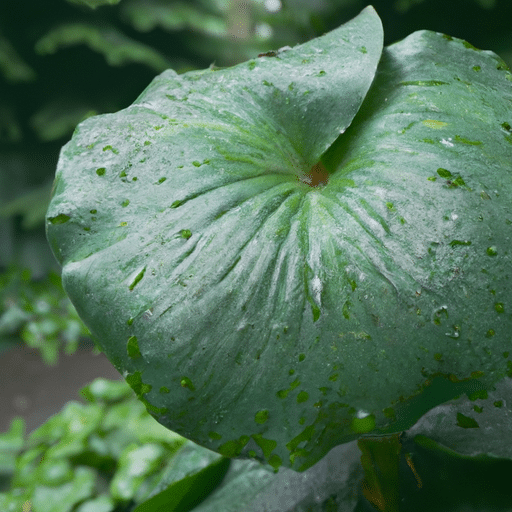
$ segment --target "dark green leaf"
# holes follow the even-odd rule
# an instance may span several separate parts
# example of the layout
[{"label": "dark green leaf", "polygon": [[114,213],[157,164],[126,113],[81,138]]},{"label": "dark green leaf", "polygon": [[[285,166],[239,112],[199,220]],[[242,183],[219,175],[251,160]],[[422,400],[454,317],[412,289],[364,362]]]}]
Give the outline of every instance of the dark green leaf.
[{"label": "dark green leaf", "polygon": [[[507,378],[496,384],[496,389],[484,393],[478,392],[468,396],[463,396],[433,409],[423,416],[409,431],[410,436],[423,435],[463,455],[487,454],[491,456],[512,459],[512,446],[509,441],[512,437],[512,410],[510,406],[512,402],[512,379]],[[467,428],[472,426],[477,428]]]},{"label": "dark green leaf", "polygon": [[408,432],[391,436],[369,437],[357,441],[363,452],[361,459],[365,470],[365,480],[362,485],[364,497],[360,505],[367,502],[373,505],[368,510],[378,510],[382,512],[408,512],[412,510],[420,512],[465,510],[475,512],[499,511],[508,512],[512,501],[512,493],[508,483],[512,468],[512,461],[498,457],[480,454],[471,456],[464,455],[448,448],[423,435],[415,435]]},{"label": "dark green leaf", "polygon": [[62,100],[51,102],[46,104],[31,117],[30,123],[40,139],[44,141],[53,141],[71,134],[78,123],[90,116],[98,114],[94,109],[87,105],[74,103],[68,101]]},{"label": "dark green leaf", "polygon": [[24,444],[25,424],[24,420],[21,418],[15,418],[11,423],[9,431],[0,434],[0,476],[14,472],[16,457],[22,449]]},{"label": "dark green leaf", "polygon": [[398,512],[400,500],[399,491],[399,465],[401,450],[400,434],[388,436],[363,438],[358,441],[358,445],[362,452],[361,461],[363,467],[365,471],[365,479],[362,486],[364,496],[376,509],[382,512]]},{"label": "dark green leaf", "polygon": [[123,3],[122,10],[123,14],[138,31],[147,32],[159,27],[169,31],[174,31],[188,29],[192,29],[197,38],[197,33],[201,33],[216,36],[227,36],[227,28],[226,21],[221,17],[205,13],[204,10],[190,4],[179,2],[173,2],[171,3],[159,0],[132,0]]},{"label": "dark green leaf", "polygon": [[441,512],[452,512],[456,510],[465,510],[473,512],[509,512],[512,501],[512,489],[509,483],[512,472],[512,461],[485,455],[472,456],[462,455],[439,444],[424,436],[419,435],[413,438],[408,436],[404,439],[401,463],[401,496],[399,512],[407,512],[411,510],[419,512],[430,512],[434,510]]},{"label": "dark green leaf", "polygon": [[[173,430],[228,457],[253,456],[276,468],[284,464],[304,471],[332,447],[374,430],[382,432],[408,428],[428,409],[454,397],[463,385],[478,391],[505,376],[512,325],[509,240],[512,234],[510,165],[512,145],[507,127],[512,121],[512,76],[493,53],[479,51],[462,41],[423,30],[382,51],[381,23],[370,6],[351,23],[308,43],[223,70],[208,70],[179,75],[169,70],[156,78],[131,107],[114,115],[91,118],[79,126],[72,141],[62,150],[47,226],[49,241],[63,268],[63,282],[81,316],[153,416]],[[63,215],[70,218],[64,223],[51,222]]]},{"label": "dark green leaf", "polygon": [[7,81],[15,83],[32,81],[36,78],[36,74],[34,70],[24,62],[10,42],[10,41],[0,35],[0,70]]}]

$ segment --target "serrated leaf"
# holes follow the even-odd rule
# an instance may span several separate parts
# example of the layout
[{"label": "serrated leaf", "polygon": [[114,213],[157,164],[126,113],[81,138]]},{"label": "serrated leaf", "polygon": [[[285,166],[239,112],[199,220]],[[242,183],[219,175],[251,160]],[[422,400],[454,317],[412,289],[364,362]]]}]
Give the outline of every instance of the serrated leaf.
[{"label": "serrated leaf", "polygon": [[272,465],[306,469],[335,446],[372,431],[383,432],[409,428],[426,410],[453,397],[465,385],[475,388],[492,385],[508,371],[502,353],[510,344],[512,325],[509,248],[506,242],[512,233],[510,164],[512,153],[510,136],[512,77],[493,53],[476,51],[470,44],[430,32],[418,32],[382,52],[381,22],[370,6],[357,19],[311,42],[230,68],[178,75],[170,70],[157,77],[130,108],[110,116],[91,118],[79,126],[72,141],[62,151],[47,221],[48,238],[63,269],[63,282],[81,316],[153,416],[173,430],[228,457],[254,455]]},{"label": "serrated leaf", "polygon": [[115,27],[101,27],[85,23],[66,23],[53,29],[36,42],[36,51],[42,55],[53,54],[61,48],[82,44],[86,44],[90,49],[103,55],[110,66],[120,66],[132,63],[143,64],[159,72],[169,67],[171,63],[158,52],[152,48],[127,37]]}]

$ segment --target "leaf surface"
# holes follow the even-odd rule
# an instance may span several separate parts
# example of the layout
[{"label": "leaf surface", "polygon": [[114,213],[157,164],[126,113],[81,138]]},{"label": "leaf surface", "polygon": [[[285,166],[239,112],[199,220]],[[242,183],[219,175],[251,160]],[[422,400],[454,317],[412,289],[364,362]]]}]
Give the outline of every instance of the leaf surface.
[{"label": "leaf surface", "polygon": [[[428,409],[461,393],[459,384],[481,389],[505,375],[512,323],[509,242],[512,229],[510,162],[512,158],[512,78],[495,54],[477,51],[466,43],[430,32],[418,32],[383,51],[381,22],[370,6],[351,22],[313,41],[226,69],[177,74],[168,70],[154,80],[131,107],[116,114],[91,118],[81,124],[61,154],[52,202],[47,215],[48,236],[57,259],[63,264],[63,283],[81,317],[154,417],[174,431],[228,457],[250,456],[303,471],[334,447],[375,429],[382,432],[408,428]],[[443,380],[442,392],[427,394],[435,378]]]}]

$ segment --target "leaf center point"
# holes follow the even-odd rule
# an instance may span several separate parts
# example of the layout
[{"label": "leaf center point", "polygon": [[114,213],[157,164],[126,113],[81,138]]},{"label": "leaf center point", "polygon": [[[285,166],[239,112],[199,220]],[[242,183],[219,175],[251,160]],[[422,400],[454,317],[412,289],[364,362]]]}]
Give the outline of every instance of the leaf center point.
[{"label": "leaf center point", "polygon": [[304,183],[313,188],[324,186],[328,183],[329,174],[327,170],[321,161],[319,161],[311,167],[311,169],[298,178]]}]

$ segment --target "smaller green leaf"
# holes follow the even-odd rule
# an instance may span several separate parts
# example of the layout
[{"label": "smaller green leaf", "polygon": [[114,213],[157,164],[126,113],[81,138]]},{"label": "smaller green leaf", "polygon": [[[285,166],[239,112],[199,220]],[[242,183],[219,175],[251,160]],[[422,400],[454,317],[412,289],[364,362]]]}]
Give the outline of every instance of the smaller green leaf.
[{"label": "smaller green leaf", "polygon": [[[27,442],[23,441],[23,420],[16,421],[7,434],[0,436],[0,472],[12,473],[11,487],[5,495],[0,495],[0,511],[5,512],[20,512],[26,502],[31,502],[33,512],[112,512],[129,501],[133,503],[139,502],[151,493],[161,479],[161,471],[186,440],[158,424],[148,413],[124,381],[114,382],[98,379],[82,390],[82,395],[94,403],[83,405],[73,401],[30,435]],[[105,493],[110,483],[110,494]]]},{"label": "smaller green leaf", "polygon": [[87,501],[81,504],[76,510],[76,512],[113,512],[116,508],[116,503],[109,495],[103,494],[102,495]]},{"label": "smaller green leaf", "polygon": [[175,31],[187,29],[192,31],[196,34],[206,34],[214,36],[227,36],[228,32],[226,22],[222,17],[209,14],[195,6],[184,2],[169,2],[154,0],[131,0],[133,1],[123,3],[122,10],[123,14],[136,29],[142,32],[148,32],[156,28],[161,28],[168,31]]},{"label": "smaller green leaf", "polygon": [[365,471],[365,479],[362,486],[364,495],[368,501],[372,503],[374,507],[383,512],[394,512],[399,510],[399,464],[401,449],[400,434],[395,434],[388,436],[360,438],[357,443],[362,452],[361,461],[363,467]]},{"label": "smaller green leaf", "polygon": [[143,64],[158,72],[171,67],[171,63],[163,56],[152,48],[127,37],[117,29],[112,27],[105,28],[85,23],[71,23],[60,25],[48,33],[36,43],[36,52],[42,55],[52,54],[61,48],[82,44],[86,44],[90,49],[103,55],[110,66],[120,66],[132,63]]},{"label": "smaller green leaf", "polygon": [[478,422],[474,419],[461,413],[457,413],[457,424],[459,427],[466,428],[479,428]]},{"label": "smaller green leaf", "polygon": [[8,101],[6,101],[0,105],[0,142],[15,143],[20,141],[23,136],[21,127],[15,110],[11,104],[10,106]]},{"label": "smaller green leaf", "polygon": [[[115,404],[110,403],[101,422],[101,427],[102,431],[107,432],[107,437],[111,435],[113,437],[108,439],[109,443],[109,449],[118,457],[126,445],[135,441],[142,443],[159,442],[164,444],[175,451],[184,444],[186,440],[174,432],[167,429],[152,418],[147,412],[143,404],[133,398],[130,400],[125,400]],[[132,390],[128,387],[130,394],[133,394]]]},{"label": "smaller green leaf", "polygon": [[70,135],[73,131],[77,124],[89,117],[99,113],[89,106],[83,104],[70,102],[60,99],[60,100],[47,103],[31,117],[30,123],[39,138],[43,141],[53,141]]},{"label": "smaller green leaf", "polygon": [[72,466],[69,460],[65,459],[50,459],[44,457],[37,470],[36,481],[44,486],[55,487],[59,486],[72,481],[75,476]]},{"label": "smaller green leaf", "polygon": [[24,502],[26,501],[24,496],[18,496],[20,495],[15,496],[8,494],[0,493],[0,509],[6,512],[17,512],[22,509]]},{"label": "smaller green leaf", "polygon": [[84,467],[78,467],[75,472],[73,480],[58,487],[37,486],[34,491],[31,502],[32,506],[32,510],[44,512],[70,512],[74,506],[88,498],[92,497],[95,488],[96,472],[90,468]]},{"label": "smaller green leaf", "polygon": [[510,485],[510,475],[512,471],[512,461],[485,455],[470,456],[461,454],[444,446],[425,436],[419,435],[413,437],[406,435],[403,440],[403,457],[401,461],[401,481],[400,486],[401,510],[413,510],[417,512],[429,512],[433,510],[440,510],[440,504],[444,505],[442,510],[501,511],[509,511],[512,500],[512,489]]},{"label": "smaller green leaf", "polygon": [[25,421],[21,418],[16,418],[12,420],[10,428],[7,432],[0,434],[0,474],[10,473],[14,471],[17,454],[23,449],[25,429]]},{"label": "smaller green leaf", "polygon": [[134,444],[128,446],[121,455],[118,464],[118,469],[110,485],[110,492],[114,499],[121,501],[127,501],[133,498],[141,485],[146,478],[157,471],[167,454],[167,452],[162,445],[155,443],[149,443],[141,446]]},{"label": "smaller green leaf", "polygon": [[[464,455],[486,454],[490,456],[512,459],[512,447],[509,441],[512,435],[511,409],[509,405],[512,401],[512,378],[506,378],[495,385],[495,390],[490,391],[478,390],[438,406],[425,414],[409,431],[409,435],[420,435],[427,436],[433,440]],[[510,352],[505,352],[501,355],[510,362],[508,367],[512,368],[512,363],[509,359]]]},{"label": "smaller green leaf", "polygon": [[0,206],[0,218],[7,218],[19,215],[22,217],[22,228],[27,230],[41,225],[44,221],[44,216],[50,200],[50,194],[51,184],[46,184],[17,197]]},{"label": "smaller green leaf", "polygon": [[102,378],[98,378],[80,390],[80,394],[90,402],[99,402],[114,403],[126,398],[132,396],[132,389],[123,381],[112,381]]},{"label": "smaller green leaf", "polygon": [[150,499],[138,505],[134,512],[176,512],[187,511],[199,503],[218,486],[224,477],[230,465],[230,460],[189,442],[182,448],[171,462],[168,472],[163,477]]},{"label": "smaller green leaf", "polygon": [[12,304],[12,305],[4,310],[0,316],[0,336],[3,336],[11,334],[15,334],[29,319],[30,315],[24,311],[16,304]]}]

